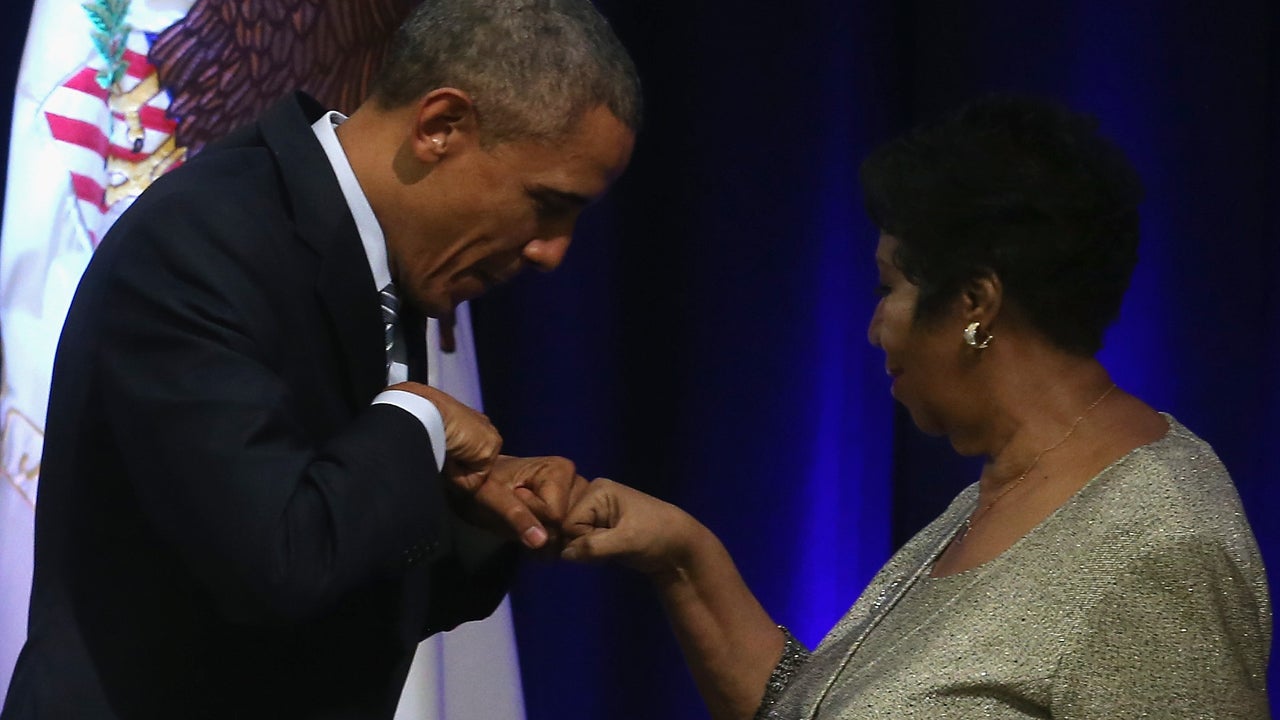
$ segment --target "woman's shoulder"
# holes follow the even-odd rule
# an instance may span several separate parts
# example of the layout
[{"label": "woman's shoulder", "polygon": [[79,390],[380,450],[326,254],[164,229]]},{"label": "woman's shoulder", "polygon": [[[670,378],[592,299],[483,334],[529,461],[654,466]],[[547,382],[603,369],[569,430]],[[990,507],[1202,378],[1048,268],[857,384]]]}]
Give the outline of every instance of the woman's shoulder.
[{"label": "woman's shoulder", "polygon": [[1241,568],[1246,576],[1261,576],[1261,557],[1237,491],[1227,470],[1210,445],[1170,415],[1165,415],[1170,428],[1163,437],[1133,450],[1106,469],[1078,494],[1069,513],[1069,524],[1088,527],[1095,532],[1079,533],[1080,542],[1094,547],[1086,556],[1111,559],[1105,565],[1114,568],[1124,565],[1116,559],[1169,558],[1186,556],[1188,562],[1197,557]]},{"label": "woman's shoulder", "polygon": [[1243,521],[1243,508],[1229,473],[1211,446],[1171,415],[1163,414],[1170,427],[1163,436],[1126,454],[1102,472],[1086,489],[1096,502],[1104,503],[1112,513],[1132,515],[1133,520],[1161,524],[1165,529],[1186,525],[1190,529],[1210,527],[1221,522],[1233,524]]}]

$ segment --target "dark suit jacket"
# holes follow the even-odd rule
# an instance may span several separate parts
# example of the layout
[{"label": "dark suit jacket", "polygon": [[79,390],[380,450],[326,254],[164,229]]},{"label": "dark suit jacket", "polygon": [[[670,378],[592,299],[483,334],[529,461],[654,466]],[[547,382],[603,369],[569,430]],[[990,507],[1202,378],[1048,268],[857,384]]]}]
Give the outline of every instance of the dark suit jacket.
[{"label": "dark suit jacket", "polygon": [[450,509],[425,430],[399,407],[369,404],[386,380],[379,303],[357,231],[329,164],[309,125],[323,110],[303,95],[277,103],[264,117],[155,183],[115,225],[96,252],[77,292],[57,350],[37,511],[35,574],[28,636],[9,692],[2,718],[391,718],[416,644],[424,636],[491,613],[502,597],[514,550],[460,522]]}]

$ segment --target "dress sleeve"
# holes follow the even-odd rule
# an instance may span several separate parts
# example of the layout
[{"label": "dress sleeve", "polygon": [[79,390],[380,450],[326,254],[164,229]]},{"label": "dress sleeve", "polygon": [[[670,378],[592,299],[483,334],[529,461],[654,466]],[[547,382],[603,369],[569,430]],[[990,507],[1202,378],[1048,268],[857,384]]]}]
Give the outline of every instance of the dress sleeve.
[{"label": "dress sleeve", "polygon": [[783,633],[785,641],[782,653],[767,682],[764,695],[753,720],[769,720],[778,701],[796,673],[810,659],[810,652],[793,635],[786,627],[779,626],[779,630]]},{"label": "dress sleeve", "polygon": [[1082,720],[1160,717],[1270,718],[1266,693],[1266,672],[1270,633],[1270,613],[1265,582],[1217,537],[1185,536],[1159,536],[1148,543],[1135,559],[1108,576],[1115,580],[1094,595],[1096,601],[1082,613],[1079,625],[1068,637],[1054,686],[1052,716],[1066,720]]}]

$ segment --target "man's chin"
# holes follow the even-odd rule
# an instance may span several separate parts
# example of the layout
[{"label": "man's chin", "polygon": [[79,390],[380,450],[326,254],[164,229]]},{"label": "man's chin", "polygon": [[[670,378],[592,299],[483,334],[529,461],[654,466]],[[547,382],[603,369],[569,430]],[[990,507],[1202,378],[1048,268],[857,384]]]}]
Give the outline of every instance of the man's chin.
[{"label": "man's chin", "polygon": [[454,306],[466,301],[475,299],[483,295],[500,282],[497,278],[481,273],[468,273],[457,281],[451,290],[451,294]]},{"label": "man's chin", "polygon": [[451,317],[454,313],[454,308],[459,302],[448,296],[444,297],[416,298],[412,301],[415,307],[423,316],[440,319],[439,318]]}]

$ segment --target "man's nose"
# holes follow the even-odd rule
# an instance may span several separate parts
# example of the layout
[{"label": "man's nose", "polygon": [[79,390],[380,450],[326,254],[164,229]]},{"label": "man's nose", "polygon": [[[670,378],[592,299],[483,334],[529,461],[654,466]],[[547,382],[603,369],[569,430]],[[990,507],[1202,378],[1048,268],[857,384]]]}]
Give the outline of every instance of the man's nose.
[{"label": "man's nose", "polygon": [[535,239],[526,244],[522,253],[524,259],[542,271],[552,271],[559,267],[563,261],[573,238],[569,232],[564,234],[542,239]]}]

